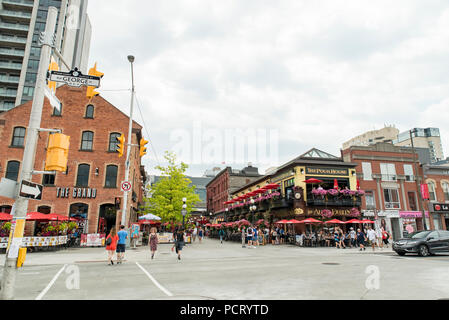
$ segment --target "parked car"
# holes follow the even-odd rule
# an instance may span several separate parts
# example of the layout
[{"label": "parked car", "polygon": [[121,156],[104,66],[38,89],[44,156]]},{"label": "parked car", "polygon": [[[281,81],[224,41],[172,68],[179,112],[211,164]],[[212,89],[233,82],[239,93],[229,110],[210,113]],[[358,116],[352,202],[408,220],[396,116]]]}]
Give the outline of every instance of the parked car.
[{"label": "parked car", "polygon": [[393,245],[393,249],[398,255],[403,256],[408,253],[416,253],[424,257],[438,253],[445,252],[449,253],[449,231],[437,230],[439,231],[421,231],[410,233],[407,237],[394,242]]}]

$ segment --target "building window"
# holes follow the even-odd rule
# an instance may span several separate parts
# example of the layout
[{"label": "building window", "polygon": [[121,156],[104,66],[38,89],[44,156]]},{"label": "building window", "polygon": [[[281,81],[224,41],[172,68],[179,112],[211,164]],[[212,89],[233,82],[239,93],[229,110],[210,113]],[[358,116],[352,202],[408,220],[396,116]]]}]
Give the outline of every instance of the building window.
[{"label": "building window", "polygon": [[367,190],[365,194],[366,206],[367,210],[374,210],[376,209],[376,205],[374,191],[370,190]]},{"label": "building window", "polygon": [[89,177],[90,169],[90,165],[85,164],[81,164],[80,166],[79,164],[78,170],[76,186],[79,187],[88,187],[89,183]]},{"label": "building window", "polygon": [[404,165],[404,174],[406,178],[406,181],[413,182],[411,181],[415,181],[414,173],[412,165]]},{"label": "building window", "polygon": [[94,106],[92,105],[88,105],[86,109],[86,113],[85,117],[91,119],[95,118],[94,117]]},{"label": "building window", "polygon": [[22,127],[16,127],[14,130],[13,135],[12,146],[15,147],[24,147],[24,143],[25,139],[26,129]]},{"label": "building window", "polygon": [[444,195],[444,199],[445,201],[449,201],[449,183],[447,182],[443,182],[442,185],[442,187]]},{"label": "building window", "polygon": [[114,165],[109,165],[106,170],[106,174],[105,187],[108,188],[116,188],[117,186],[117,179],[118,167]]},{"label": "building window", "polygon": [[400,209],[400,205],[399,194],[397,189],[384,189],[385,204],[385,208],[388,209]]},{"label": "building window", "polygon": [[91,151],[93,148],[93,141],[94,133],[89,131],[85,131],[87,132],[83,132],[82,137],[81,150],[84,151]]},{"label": "building window", "polygon": [[382,181],[397,181],[395,166],[394,164],[385,164],[381,163],[381,169]]},{"label": "building window", "polygon": [[434,182],[430,181],[431,182],[428,182],[429,193],[430,197],[430,201],[436,201],[436,190]]},{"label": "building window", "polygon": [[57,108],[55,108],[53,110],[53,116],[57,116],[58,117],[62,116],[62,111],[63,107],[61,103],[59,111]]},{"label": "building window", "polygon": [[18,179],[20,164],[20,162],[16,161],[9,161],[7,165],[6,175],[5,178],[10,180],[17,181]]},{"label": "building window", "polygon": [[50,214],[51,212],[51,207],[45,206],[40,206],[39,208],[38,206],[37,212],[44,214]]},{"label": "building window", "polygon": [[362,165],[363,175],[363,179],[367,181],[372,181],[372,168],[371,163],[369,163],[363,162]]},{"label": "building window", "polygon": [[408,196],[410,209],[412,211],[418,211],[418,209],[416,199],[416,194],[413,192],[408,192]]},{"label": "building window", "polygon": [[46,186],[54,186],[55,184],[55,175],[47,175],[47,174],[43,176],[43,185]]},{"label": "building window", "polygon": [[122,135],[119,133],[112,133],[110,134],[109,145],[109,151],[112,152],[116,152],[118,148],[117,144],[120,142],[116,139]]}]

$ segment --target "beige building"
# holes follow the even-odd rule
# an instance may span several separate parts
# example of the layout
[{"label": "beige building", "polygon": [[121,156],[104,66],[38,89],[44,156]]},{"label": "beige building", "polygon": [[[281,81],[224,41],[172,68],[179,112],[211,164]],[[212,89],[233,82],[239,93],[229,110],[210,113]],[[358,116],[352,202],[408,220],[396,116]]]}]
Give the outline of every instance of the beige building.
[{"label": "beige building", "polygon": [[[440,132],[438,128],[414,128],[412,130],[413,139],[413,143],[416,148],[428,148],[430,151],[430,158],[431,164],[445,159],[442,145],[441,141]],[[398,135],[398,137],[392,142],[397,146],[412,146],[409,130]]]},{"label": "beige building", "polygon": [[370,131],[353,138],[343,144],[343,151],[353,146],[367,146],[375,144],[381,142],[391,142],[397,139],[400,131],[393,126],[387,126],[382,129]]}]

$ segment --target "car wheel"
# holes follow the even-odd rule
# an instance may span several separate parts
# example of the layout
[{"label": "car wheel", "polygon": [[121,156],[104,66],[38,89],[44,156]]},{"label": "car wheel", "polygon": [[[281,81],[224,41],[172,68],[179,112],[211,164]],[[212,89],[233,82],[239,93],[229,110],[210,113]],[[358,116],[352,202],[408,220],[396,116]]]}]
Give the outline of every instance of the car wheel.
[{"label": "car wheel", "polygon": [[418,252],[421,257],[426,257],[430,255],[430,253],[428,247],[425,245],[421,245],[420,247],[419,245]]},{"label": "car wheel", "polygon": [[400,256],[405,256],[406,253],[404,252],[398,252],[396,253]]}]

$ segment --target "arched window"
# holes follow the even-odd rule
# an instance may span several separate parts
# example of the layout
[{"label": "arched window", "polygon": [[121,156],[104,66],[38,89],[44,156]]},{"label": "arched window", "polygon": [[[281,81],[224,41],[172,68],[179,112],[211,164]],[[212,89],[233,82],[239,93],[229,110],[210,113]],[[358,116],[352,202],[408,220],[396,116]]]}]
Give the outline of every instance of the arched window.
[{"label": "arched window", "polygon": [[24,143],[25,139],[26,129],[22,127],[18,127],[14,128],[12,143],[11,145],[14,147],[24,147]]},{"label": "arched window", "polygon": [[88,187],[89,183],[90,165],[84,164],[82,164],[78,166],[78,170],[76,186],[79,187]]},{"label": "arched window", "polygon": [[430,201],[436,201],[436,197],[435,184],[433,181],[429,181],[428,184],[430,197]]},{"label": "arched window", "polygon": [[114,165],[108,165],[106,170],[106,174],[105,187],[108,188],[116,188],[117,186],[117,182],[118,166]]},{"label": "arched window", "polygon": [[445,199],[445,201],[449,201],[449,183],[445,181],[442,182],[442,187]]},{"label": "arched window", "polygon": [[95,118],[94,117],[94,106],[92,105],[88,105],[86,108],[86,113],[85,117],[91,119]]},{"label": "arched window", "polygon": [[109,147],[108,151],[112,152],[116,152],[117,150],[117,144],[120,142],[116,139],[118,138],[122,135],[119,133],[111,133],[110,136],[109,143]]},{"label": "arched window", "polygon": [[37,212],[45,214],[50,214],[51,212],[51,207],[45,206],[40,206],[39,208],[38,206]]},{"label": "arched window", "polygon": [[81,150],[84,151],[91,151],[93,148],[93,141],[94,133],[90,131],[85,131],[84,133],[83,131],[82,137]]},{"label": "arched window", "polygon": [[63,107],[61,103],[60,105],[60,109],[59,110],[56,108],[53,109],[53,116],[62,116],[62,111]]},{"label": "arched window", "polygon": [[19,170],[20,166],[20,162],[16,161],[9,161],[7,165],[6,175],[5,178],[8,179],[16,181],[18,180]]}]

